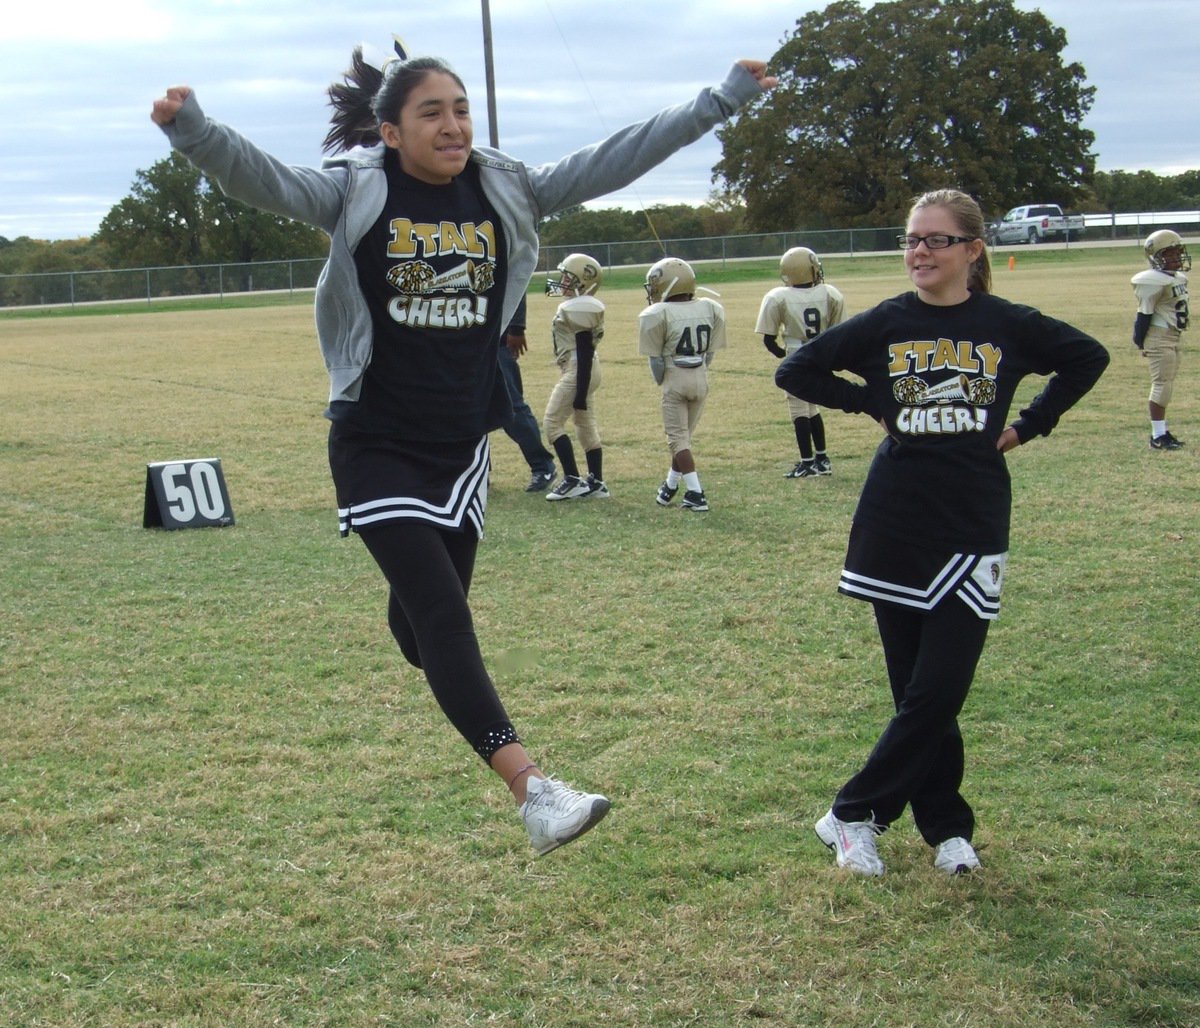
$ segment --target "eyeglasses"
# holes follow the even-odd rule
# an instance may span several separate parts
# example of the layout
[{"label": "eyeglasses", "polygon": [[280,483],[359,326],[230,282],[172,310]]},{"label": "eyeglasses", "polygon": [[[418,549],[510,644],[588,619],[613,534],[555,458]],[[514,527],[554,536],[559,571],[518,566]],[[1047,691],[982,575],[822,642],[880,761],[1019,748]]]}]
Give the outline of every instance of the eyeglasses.
[{"label": "eyeglasses", "polygon": [[900,248],[907,250],[915,249],[923,242],[928,249],[934,250],[947,248],[953,244],[970,242],[980,238],[940,234],[931,234],[926,236],[908,235],[897,235],[897,241]]}]

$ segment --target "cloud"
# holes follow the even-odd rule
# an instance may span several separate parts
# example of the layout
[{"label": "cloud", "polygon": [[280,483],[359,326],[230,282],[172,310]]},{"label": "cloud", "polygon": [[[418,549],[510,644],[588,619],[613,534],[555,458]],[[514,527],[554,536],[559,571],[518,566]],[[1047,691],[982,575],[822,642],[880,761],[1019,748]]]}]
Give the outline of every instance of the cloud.
[{"label": "cloud", "polygon": [[120,0],[114,3],[85,2],[81,0],[57,0],[55,4],[19,3],[8,5],[4,17],[4,38],[6,44],[23,44],[52,45],[57,56],[65,56],[74,47],[112,46],[118,48],[159,41],[169,36],[173,28],[173,16],[151,0]]},{"label": "cloud", "polygon": [[[324,0],[116,0],[106,3],[68,1],[52,4],[24,3],[7,12],[0,44],[0,236],[54,238],[91,235],[107,211],[127,195],[137,173],[167,156],[166,139],[148,120],[150,102],[170,84],[193,84],[209,114],[233,125],[287,163],[317,164],[329,117],[324,89],[346,68],[352,47],[363,40],[387,47],[392,31],[402,35],[414,51],[446,57],[464,78],[474,102],[477,140],[488,140],[481,5],[477,0],[332,3]],[[567,7],[552,0],[491,0],[500,144],[532,164],[547,162],[720,80],[734,58],[771,56],[805,12],[827,6],[811,0],[694,0],[678,15],[631,2]],[[1067,59],[1083,63],[1098,98],[1085,124],[1096,133],[1100,168],[1151,169],[1167,175],[1200,166],[1200,124],[1195,105],[1170,97],[1146,67],[1162,67],[1162,24],[1178,39],[1200,38],[1200,5],[1167,0],[1140,0],[1133,18],[1128,0],[1016,0],[1020,9],[1039,9],[1068,33]],[[629,188],[602,201],[632,206],[703,201],[712,189],[711,168],[720,158],[720,146],[711,133]]]}]

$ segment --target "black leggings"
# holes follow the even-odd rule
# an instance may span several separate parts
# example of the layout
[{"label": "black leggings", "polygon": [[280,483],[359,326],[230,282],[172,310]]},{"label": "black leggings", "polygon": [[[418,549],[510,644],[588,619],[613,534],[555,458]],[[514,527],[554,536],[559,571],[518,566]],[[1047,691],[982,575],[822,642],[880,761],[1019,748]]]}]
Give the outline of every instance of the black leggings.
[{"label": "black leggings", "polygon": [[981,618],[956,598],[950,597],[928,613],[884,602],[873,605],[896,711],[861,770],[841,788],[833,808],[836,817],[847,821],[874,820],[885,827],[900,816],[906,804],[910,805],[919,831],[931,846],[957,836],[971,840],[974,826],[974,813],[960,792],[964,769],[963,742],[957,722],[985,642],[990,621]]},{"label": "black leggings", "polygon": [[361,538],[389,582],[388,624],[409,663],[423,670],[436,700],[451,723],[486,762],[500,746],[519,741],[483,663],[467,599],[479,540],[473,532],[444,531],[428,523],[412,520],[398,520],[361,531]]}]

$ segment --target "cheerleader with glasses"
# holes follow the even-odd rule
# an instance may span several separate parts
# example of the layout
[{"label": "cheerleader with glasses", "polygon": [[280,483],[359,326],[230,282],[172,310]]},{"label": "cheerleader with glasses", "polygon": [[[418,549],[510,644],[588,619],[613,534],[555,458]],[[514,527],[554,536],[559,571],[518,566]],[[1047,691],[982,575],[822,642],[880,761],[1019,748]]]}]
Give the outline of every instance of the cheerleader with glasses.
[{"label": "cheerleader with glasses", "polygon": [[[896,711],[860,769],[840,788],[828,813],[816,823],[816,835],[836,854],[837,864],[863,876],[884,874],[875,839],[910,806],[919,833],[935,851],[934,866],[952,875],[978,868],[972,808],[963,796],[964,748],[958,722],[991,623],[998,615],[1009,541],[1011,486],[1005,455],[1054,429],[1062,415],[1092,388],[1108,364],[1108,353],[1094,338],[1067,324],[994,296],[980,208],[972,198],[956,190],[939,190],[917,198],[899,241],[914,289],[828,329],[786,358],[777,370],[776,383],[788,392],[821,406],[870,415],[884,430],[855,510],[839,592],[872,603]],[[1044,388],[1011,422],[1007,420],[1016,387],[1026,375],[1050,376]]]}]

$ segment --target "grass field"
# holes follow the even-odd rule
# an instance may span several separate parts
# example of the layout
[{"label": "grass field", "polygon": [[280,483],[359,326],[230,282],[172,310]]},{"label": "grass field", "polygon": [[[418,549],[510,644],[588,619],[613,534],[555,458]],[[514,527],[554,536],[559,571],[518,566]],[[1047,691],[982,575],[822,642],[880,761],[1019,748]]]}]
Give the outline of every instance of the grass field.
[{"label": "grass field", "polygon": [[[732,325],[731,347],[719,356],[695,451],[713,511],[697,517],[652,502],[667,463],[655,389],[635,346],[639,288],[609,288],[600,413],[610,502],[552,505],[522,492],[528,474],[514,445],[496,436],[490,510],[472,598],[484,651],[525,742],[548,771],[614,799],[610,818],[578,843],[536,860],[505,791],[441,718],[420,676],[401,661],[384,624],[384,588],[361,543],[339,539],[324,452],[326,387],[307,302],[255,307],[120,308],[0,319],[0,574],[0,1023],[25,1026],[694,1025],[1194,1025],[1200,1022],[1200,923],[1196,569],[1200,383],[1189,351],[1170,412],[1172,429],[1191,445],[1177,454],[1147,451],[1146,370],[1128,342],[1137,248],[1118,251],[1018,252],[1016,268],[996,267],[996,291],[1083,326],[1113,351],[1109,373],[1053,435],[1012,453],[1016,512],[1005,600],[962,718],[983,871],[963,880],[941,876],[907,816],[879,841],[889,873],[869,882],[839,871],[811,828],[885,723],[890,704],[869,609],[834,592],[849,521],[879,430],[865,418],[826,413],[833,478],[784,481],[795,447],[770,358],[751,329],[772,272],[711,274]],[[140,527],[147,462],[219,455],[238,522],[233,528],[167,532]],[[827,262],[853,312],[907,286],[897,258]],[[531,296],[525,391],[539,412],[556,377],[547,353],[551,298]]]}]

